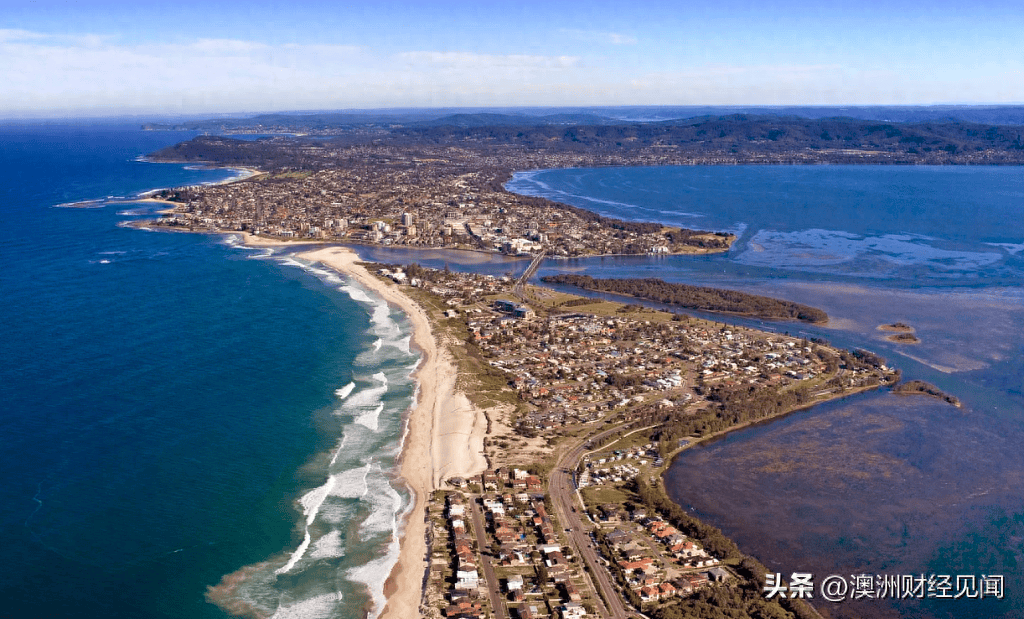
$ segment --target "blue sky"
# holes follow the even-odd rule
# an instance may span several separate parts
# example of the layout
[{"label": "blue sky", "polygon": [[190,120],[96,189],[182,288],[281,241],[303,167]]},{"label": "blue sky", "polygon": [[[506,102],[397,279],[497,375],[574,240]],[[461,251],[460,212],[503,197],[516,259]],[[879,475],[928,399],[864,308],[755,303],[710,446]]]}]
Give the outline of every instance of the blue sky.
[{"label": "blue sky", "polygon": [[682,105],[819,105],[985,103],[1024,103],[1024,11],[1019,2],[833,2],[723,0],[688,2],[397,2],[345,4],[306,1],[98,2],[1,0],[0,11],[0,117],[130,114],[199,114],[285,110],[439,106]]}]

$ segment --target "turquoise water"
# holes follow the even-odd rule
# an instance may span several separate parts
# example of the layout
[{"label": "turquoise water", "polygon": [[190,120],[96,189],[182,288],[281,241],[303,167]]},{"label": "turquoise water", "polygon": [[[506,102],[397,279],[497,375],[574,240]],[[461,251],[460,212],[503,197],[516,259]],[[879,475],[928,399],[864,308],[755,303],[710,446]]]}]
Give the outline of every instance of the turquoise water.
[{"label": "turquoise water", "polygon": [[[208,601],[208,588],[249,566],[217,600],[227,608],[246,604],[268,617],[360,617],[379,595],[393,555],[395,525],[408,497],[392,474],[401,439],[401,415],[414,395],[410,372],[418,357],[408,349],[408,326],[380,301],[335,276],[283,256],[238,248],[222,237],[143,231],[122,226],[152,208],[142,204],[105,204],[106,197],[128,197],[149,189],[222,180],[234,173],[136,161],[139,156],[192,136],[186,133],[146,133],[122,124],[0,126],[0,253],[4,266],[0,273],[0,403],[0,587],[5,617],[226,617],[225,611]],[[54,208],[58,204],[98,199],[90,208]],[[307,531],[311,540],[299,555]]]}]

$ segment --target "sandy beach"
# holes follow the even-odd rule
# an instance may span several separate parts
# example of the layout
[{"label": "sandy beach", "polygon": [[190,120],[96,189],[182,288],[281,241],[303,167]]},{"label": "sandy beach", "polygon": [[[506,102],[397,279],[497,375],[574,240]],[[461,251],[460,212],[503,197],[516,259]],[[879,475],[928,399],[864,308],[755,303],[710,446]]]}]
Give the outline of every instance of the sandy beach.
[{"label": "sandy beach", "polygon": [[[419,616],[425,570],[427,566],[424,513],[428,493],[441,487],[443,480],[455,476],[468,476],[482,472],[486,467],[483,445],[487,425],[484,413],[472,405],[464,395],[456,392],[457,369],[445,347],[434,337],[428,317],[422,308],[397,288],[382,281],[358,264],[359,258],[352,250],[340,247],[329,247],[297,254],[298,258],[320,263],[351,277],[408,315],[412,325],[412,342],[424,355],[416,374],[419,387],[418,399],[408,414],[406,433],[400,468],[400,475],[414,495],[414,504],[404,525],[399,559],[385,584],[386,604],[380,616],[389,619]],[[247,244],[254,239],[246,234]]]}]

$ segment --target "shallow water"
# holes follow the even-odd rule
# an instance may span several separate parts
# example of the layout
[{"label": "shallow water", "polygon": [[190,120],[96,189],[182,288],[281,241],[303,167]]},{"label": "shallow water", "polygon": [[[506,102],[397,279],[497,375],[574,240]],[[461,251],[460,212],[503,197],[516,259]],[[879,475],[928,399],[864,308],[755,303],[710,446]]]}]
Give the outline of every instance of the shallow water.
[{"label": "shallow water", "polygon": [[[740,432],[711,444],[682,452],[665,478],[672,498],[723,529],[745,550],[786,576],[800,571],[818,574],[1003,574],[1006,600],[865,601],[820,607],[836,616],[901,617],[1020,617],[1024,613],[1024,462],[1019,446],[1024,440],[1024,244],[1024,231],[1017,224],[1024,209],[1024,176],[1020,168],[913,168],[869,166],[741,167],[716,168],[626,168],[543,171],[517,175],[508,185],[512,190],[551,198],[623,218],[665,221],[685,226],[735,232],[741,237],[727,254],[699,257],[613,257],[545,263],[539,274],[574,271],[602,277],[658,277],[670,281],[732,288],[792,300],[824,309],[831,317],[827,326],[767,322],[723,317],[718,320],[827,339],[846,348],[862,347],[884,355],[909,378],[926,379],[964,401],[961,410],[935,400],[878,393],[860,395]],[[910,324],[922,342],[912,345],[891,343],[877,326],[898,321]]]}]

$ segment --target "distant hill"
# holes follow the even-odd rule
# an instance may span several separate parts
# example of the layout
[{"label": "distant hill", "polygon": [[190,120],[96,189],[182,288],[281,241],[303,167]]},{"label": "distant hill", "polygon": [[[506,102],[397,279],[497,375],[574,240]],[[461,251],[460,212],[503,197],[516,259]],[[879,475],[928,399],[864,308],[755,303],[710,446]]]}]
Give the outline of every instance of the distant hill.
[{"label": "distant hill", "polygon": [[818,119],[838,118],[899,123],[930,122],[968,122],[995,125],[1024,125],[1024,105],[937,105],[933,106],[674,106],[652,107],[594,108],[591,112],[618,119],[651,122],[737,115],[764,117]]},{"label": "distant hill", "polygon": [[694,154],[717,152],[738,153],[778,153],[791,152],[850,153],[881,152],[911,156],[899,162],[912,162],[929,153],[941,151],[953,155],[982,157],[987,152],[1012,153],[1015,162],[1024,150],[1024,127],[1011,125],[989,125],[961,122],[890,123],[846,118],[813,119],[764,115],[735,114],[727,116],[628,124],[556,126],[552,125],[517,126],[503,124],[459,127],[451,124],[428,124],[399,127],[389,132],[393,138],[434,143],[452,141],[498,144],[515,144],[532,148],[582,150],[611,150],[626,152],[647,148],[659,148]]},{"label": "distant hill", "polygon": [[1024,105],[977,106],[943,105],[937,106],[630,106],[608,107],[423,109],[398,109],[279,113],[185,121],[178,123],[150,123],[142,126],[148,130],[189,130],[219,133],[303,133],[331,135],[354,131],[385,130],[398,126],[415,128],[449,126],[465,128],[492,126],[607,125],[677,122],[726,117],[824,120],[829,119],[844,119],[893,123],[974,123],[988,125],[1024,125]]},{"label": "distant hill", "polygon": [[590,114],[579,114],[569,113],[540,116],[481,113],[476,114],[457,114],[430,120],[406,123],[406,127],[431,127],[450,126],[466,128],[471,127],[502,126],[520,127],[526,126],[561,125],[608,125],[622,122],[612,118]]},{"label": "distant hill", "polygon": [[[550,117],[534,117],[539,124],[517,126],[519,115],[468,114],[443,117],[427,122],[372,127],[339,132],[332,139],[284,138],[238,141],[216,134],[176,145],[154,155],[163,159],[215,161],[269,168],[314,169],[332,165],[325,150],[329,145],[388,144],[405,148],[429,148],[444,144],[475,148],[482,152],[499,147],[507,157],[513,150],[519,153],[518,166],[545,166],[544,157],[563,154],[573,157],[574,165],[675,165],[691,163],[714,164],[798,164],[833,163],[837,164],[1024,165],[1024,126],[948,122],[894,123],[841,118],[813,119],[742,114],[645,123],[576,125],[549,124]],[[264,125],[252,133],[274,133]]]},{"label": "distant hill", "polygon": [[198,120],[172,124],[162,123],[151,123],[143,125],[144,130],[192,130],[212,132],[279,133],[315,133],[333,129],[377,128],[385,129],[397,126],[416,127],[432,127],[449,126],[462,128],[492,126],[590,125],[604,125],[622,122],[614,118],[584,113],[562,113],[546,115],[510,114],[486,112],[445,114],[425,112],[358,113],[339,112],[335,113],[293,114],[266,114],[242,118],[227,118]]}]

